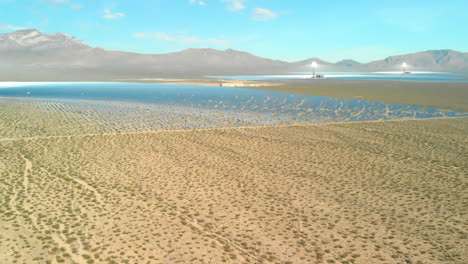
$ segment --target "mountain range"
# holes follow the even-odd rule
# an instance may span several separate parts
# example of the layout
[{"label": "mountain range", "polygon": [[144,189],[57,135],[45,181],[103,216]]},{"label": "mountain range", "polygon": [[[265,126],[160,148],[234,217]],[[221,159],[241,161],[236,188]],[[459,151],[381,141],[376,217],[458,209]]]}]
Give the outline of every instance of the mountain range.
[{"label": "mountain range", "polygon": [[293,72],[311,72],[311,61],[316,61],[319,66],[318,71],[400,71],[402,62],[408,63],[408,70],[452,72],[463,73],[468,73],[468,54],[448,49],[442,50],[432,50],[390,57],[368,63],[361,63],[348,59],[333,63],[314,58],[296,62],[288,62],[258,57],[246,52],[229,49],[225,50],[207,49],[189,49],[178,52],[163,54],[143,54],[108,50],[98,47],[91,47],[87,43],[64,33],[46,34],[34,29],[28,29],[9,33],[0,34],[0,81],[39,81],[70,80],[81,81],[147,78],[182,77],[197,77],[211,75],[246,75],[269,74],[283,74]]}]

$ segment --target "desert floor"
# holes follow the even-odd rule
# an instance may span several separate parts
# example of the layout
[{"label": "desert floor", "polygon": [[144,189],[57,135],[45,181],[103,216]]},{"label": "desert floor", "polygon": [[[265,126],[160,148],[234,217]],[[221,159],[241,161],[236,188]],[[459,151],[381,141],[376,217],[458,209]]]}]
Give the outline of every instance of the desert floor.
[{"label": "desert floor", "polygon": [[0,263],[406,263],[468,263],[467,230],[468,118],[451,119],[372,122],[177,131],[103,135],[0,140]]}]

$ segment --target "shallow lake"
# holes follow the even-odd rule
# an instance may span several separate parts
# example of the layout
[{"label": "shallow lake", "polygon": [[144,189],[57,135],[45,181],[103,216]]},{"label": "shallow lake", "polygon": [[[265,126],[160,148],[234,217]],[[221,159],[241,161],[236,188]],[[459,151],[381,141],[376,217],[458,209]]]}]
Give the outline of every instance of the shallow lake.
[{"label": "shallow lake", "polygon": [[[157,84],[123,83],[0,83],[0,110],[13,105],[18,112],[23,108],[59,112],[70,120],[86,120],[99,124],[101,131],[121,131],[204,128],[211,127],[286,124],[401,119],[466,116],[468,113],[415,106],[388,104],[357,100],[332,98],[263,91],[239,88]],[[33,122],[48,123],[47,116],[39,116]],[[0,116],[5,114],[0,111]]]}]

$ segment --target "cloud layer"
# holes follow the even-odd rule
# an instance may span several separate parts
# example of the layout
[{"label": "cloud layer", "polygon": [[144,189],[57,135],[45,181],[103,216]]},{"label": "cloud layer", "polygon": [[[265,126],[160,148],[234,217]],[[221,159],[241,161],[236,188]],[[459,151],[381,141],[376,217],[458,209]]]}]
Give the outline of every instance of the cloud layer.
[{"label": "cloud layer", "polygon": [[235,12],[235,11],[239,11],[245,9],[244,2],[247,0],[222,0],[222,2],[224,2],[229,3],[228,8],[228,10]]},{"label": "cloud layer", "polygon": [[25,27],[21,27],[8,24],[4,24],[0,23],[0,31],[14,31],[26,29]]},{"label": "cloud layer", "polygon": [[201,6],[205,6],[207,5],[206,2],[197,0],[189,0],[190,4],[200,5]]},{"label": "cloud layer", "polygon": [[274,19],[278,17],[279,15],[279,14],[267,9],[259,8],[255,8],[253,11],[252,19],[262,21],[269,21]]},{"label": "cloud layer", "polygon": [[103,17],[107,19],[113,19],[123,17],[126,15],[123,13],[118,12],[116,13],[111,13],[113,12],[109,9],[104,9],[103,12],[104,12],[104,16]]}]

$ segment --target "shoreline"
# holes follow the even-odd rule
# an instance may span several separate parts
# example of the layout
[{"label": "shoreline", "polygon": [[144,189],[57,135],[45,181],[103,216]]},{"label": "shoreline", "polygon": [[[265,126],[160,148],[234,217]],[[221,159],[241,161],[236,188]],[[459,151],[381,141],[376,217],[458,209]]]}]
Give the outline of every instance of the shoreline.
[{"label": "shoreline", "polygon": [[118,133],[96,133],[73,135],[49,136],[26,137],[22,138],[0,138],[0,142],[5,141],[19,141],[23,140],[27,141],[32,140],[79,137],[111,136],[141,134],[154,134],[171,132],[169,133],[194,132],[204,131],[223,130],[233,130],[252,129],[275,128],[298,127],[305,127],[324,126],[333,125],[354,124],[377,123],[399,122],[416,121],[443,120],[461,119],[468,118],[467,116],[462,116],[458,117],[436,117],[409,119],[381,120],[353,121],[331,122],[327,122],[303,124],[272,125],[244,126],[231,126],[221,127],[199,128],[190,129],[156,130],[150,130],[134,131]]},{"label": "shoreline", "polygon": [[[461,111],[468,112],[468,82],[422,82],[400,81],[347,80],[269,80],[266,82],[244,81],[228,81],[223,83],[223,87],[231,87],[292,94],[308,95],[335,98],[360,100],[392,104],[420,106],[444,110]],[[219,86],[219,81],[196,79],[171,79],[172,81],[161,81],[164,79],[157,79],[142,81],[131,79],[123,80],[78,82],[70,81],[65,82],[61,81],[53,82],[0,82],[0,89],[7,84],[18,86],[25,83],[32,85],[37,85],[49,83],[134,83],[163,84],[172,85]]]},{"label": "shoreline", "polygon": [[[297,80],[264,80],[264,82],[248,81],[244,81],[244,85],[238,84],[236,79],[232,81],[233,86],[223,85],[226,87],[235,87],[243,89],[251,89],[255,90],[317,96],[333,98],[361,100],[368,101],[392,104],[420,106],[446,110],[461,111],[468,112],[468,82],[403,81],[385,80],[331,80],[333,79],[321,80],[299,79]],[[184,82],[172,82],[148,81],[145,83],[172,84],[198,85],[207,86],[217,86],[220,82],[208,81],[197,82],[188,80]],[[253,85],[245,85],[251,83]]]}]

